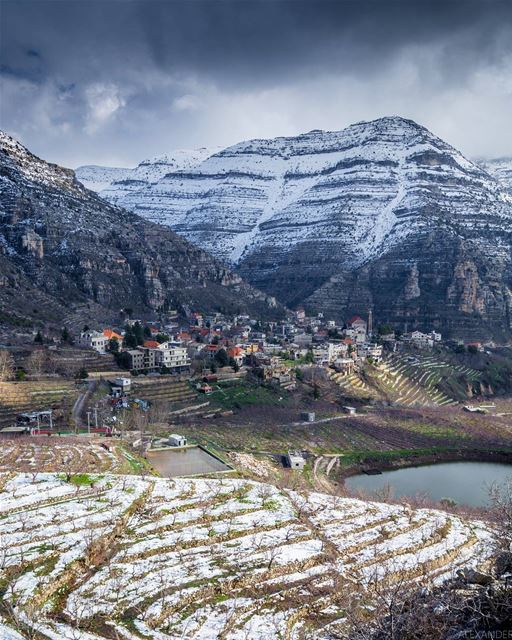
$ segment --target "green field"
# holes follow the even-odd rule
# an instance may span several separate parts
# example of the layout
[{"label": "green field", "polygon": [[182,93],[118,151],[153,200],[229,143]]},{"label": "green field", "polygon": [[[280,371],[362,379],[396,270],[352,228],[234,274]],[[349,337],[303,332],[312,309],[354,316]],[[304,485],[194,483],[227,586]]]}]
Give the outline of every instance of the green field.
[{"label": "green field", "polygon": [[224,410],[232,410],[239,409],[250,406],[285,406],[288,401],[288,392],[281,390],[277,391],[273,389],[257,385],[241,380],[227,381],[220,382],[214,387],[214,391],[208,395],[208,399],[213,406],[221,408]]}]

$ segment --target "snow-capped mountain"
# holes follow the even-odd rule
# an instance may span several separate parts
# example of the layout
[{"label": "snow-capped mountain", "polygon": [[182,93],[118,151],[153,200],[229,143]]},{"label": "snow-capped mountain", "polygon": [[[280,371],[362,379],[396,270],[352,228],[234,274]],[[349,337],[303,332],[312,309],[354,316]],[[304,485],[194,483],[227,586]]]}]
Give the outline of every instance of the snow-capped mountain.
[{"label": "snow-capped mountain", "polygon": [[[404,321],[405,314],[410,316],[409,326],[435,322],[446,328],[459,311],[469,319],[496,309],[500,325],[509,327],[508,313],[511,297],[510,249],[512,222],[512,198],[495,178],[422,126],[400,117],[388,117],[369,122],[361,122],[337,132],[315,130],[299,136],[242,142],[212,155],[193,168],[169,173],[154,184],[133,192],[122,203],[150,220],[166,224],[195,243],[237,267],[243,276],[288,304],[304,303],[337,316],[374,306],[382,319]],[[493,273],[493,284],[485,283]]]},{"label": "snow-capped mountain", "polygon": [[185,150],[178,150],[143,161],[133,169],[90,165],[83,166],[76,168],[77,179],[88,188],[101,194],[106,199],[111,202],[130,209],[135,209],[136,205],[131,204],[131,195],[151,186],[170,173],[189,170],[196,166],[208,157],[221,149],[204,147],[199,149]]},{"label": "snow-capped mountain", "polygon": [[114,182],[125,179],[133,169],[117,167],[112,167],[96,165],[84,165],[76,169],[75,174],[77,178],[86,188],[96,192],[102,191],[110,186]]},{"label": "snow-capped mountain", "polygon": [[479,159],[477,162],[481,167],[503,184],[510,194],[512,194],[512,157],[500,157],[502,158],[490,159]]},{"label": "snow-capped mountain", "polygon": [[[339,132],[312,131],[299,137],[243,142],[213,155],[191,170],[178,170],[161,178],[156,184],[131,194],[122,204],[150,219],[167,224],[196,243],[235,264],[268,247],[287,252],[306,241],[336,244],[337,259],[350,266],[358,265],[388,249],[406,235],[433,222],[431,216],[417,215],[413,220],[406,213],[440,198],[454,211],[449,221],[442,216],[435,222],[467,222],[468,203],[476,215],[483,206],[492,205],[499,220],[505,196],[489,176],[454,149],[417,124],[402,118],[383,118],[374,122],[359,123]],[[114,195],[107,190],[101,195],[114,202]]]}]

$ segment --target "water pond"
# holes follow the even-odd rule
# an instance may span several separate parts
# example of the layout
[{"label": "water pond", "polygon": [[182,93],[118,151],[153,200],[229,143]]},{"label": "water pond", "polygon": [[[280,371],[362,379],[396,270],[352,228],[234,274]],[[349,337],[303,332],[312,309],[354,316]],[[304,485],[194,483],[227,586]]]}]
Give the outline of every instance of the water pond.
[{"label": "water pond", "polygon": [[223,471],[229,471],[230,467],[201,447],[191,447],[189,448],[166,449],[151,451],[147,451],[147,458],[154,468],[164,477],[169,477],[192,476],[192,475],[213,473]]},{"label": "water pond", "polygon": [[381,492],[390,487],[394,497],[422,495],[427,495],[434,500],[450,499],[457,503],[475,507],[488,506],[489,502],[489,488],[493,483],[502,484],[508,479],[512,479],[512,465],[488,462],[450,462],[386,471],[378,475],[361,474],[345,479],[345,487],[351,491],[361,491],[370,495],[376,492]]}]

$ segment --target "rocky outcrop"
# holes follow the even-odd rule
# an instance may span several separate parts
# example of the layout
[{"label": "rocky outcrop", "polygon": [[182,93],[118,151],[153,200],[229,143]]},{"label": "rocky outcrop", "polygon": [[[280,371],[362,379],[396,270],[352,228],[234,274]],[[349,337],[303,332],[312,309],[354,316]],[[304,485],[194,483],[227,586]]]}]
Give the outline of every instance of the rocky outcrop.
[{"label": "rocky outcrop", "polygon": [[175,234],[168,228],[151,223],[107,203],[82,186],[71,171],[46,163],[32,155],[21,145],[5,134],[0,134],[0,269],[3,284],[0,302],[3,311],[27,318],[37,313],[38,319],[44,319],[46,314],[54,319],[64,315],[76,304],[88,305],[100,312],[117,312],[124,307],[131,307],[137,313],[148,314],[186,306],[203,310],[252,311],[263,315],[280,313],[273,300],[245,283],[241,277],[203,251]]}]

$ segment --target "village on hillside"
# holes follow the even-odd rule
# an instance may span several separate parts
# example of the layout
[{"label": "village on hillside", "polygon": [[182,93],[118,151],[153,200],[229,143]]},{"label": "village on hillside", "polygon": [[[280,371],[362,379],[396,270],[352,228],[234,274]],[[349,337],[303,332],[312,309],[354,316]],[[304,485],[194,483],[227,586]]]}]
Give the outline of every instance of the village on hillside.
[{"label": "village on hillside", "polygon": [[[324,627],[342,634],[353,623],[344,617],[347,606],[359,617],[355,623],[374,624],[361,605],[361,592],[378,604],[380,589],[400,597],[413,585],[451,583],[480,597],[490,580],[500,588],[509,574],[492,572],[494,531],[467,506],[446,498],[408,497],[406,503],[390,491],[368,494],[344,484],[349,476],[362,472],[370,477],[384,469],[458,459],[508,462],[512,405],[505,388],[511,359],[494,345],[445,341],[439,331],[400,333],[385,324],[374,324],[371,312],[339,323],[298,310],[282,321],[269,322],[243,315],[228,317],[191,311],[158,323],[125,315],[115,327],[85,326],[75,335],[65,327],[58,334],[37,330],[0,349],[0,557],[5,558],[5,602],[0,611],[0,632],[15,640],[31,637],[72,640],[176,638],[280,638],[284,628],[294,637],[324,637]],[[386,612],[377,604],[375,620]]]},{"label": "village on hillside", "polygon": [[[47,335],[40,330],[1,350],[0,438],[48,436],[52,435],[117,437],[137,446],[138,452],[161,446],[171,431],[183,430],[172,443],[198,442],[214,448],[237,449],[230,437],[210,438],[202,422],[214,418],[214,425],[230,430],[229,421],[237,419],[239,433],[256,421],[259,429],[269,420],[276,423],[275,441],[265,442],[288,467],[303,469],[312,450],[299,438],[286,441],[278,424],[313,423],[348,415],[365,417],[377,407],[441,408],[460,407],[485,414],[496,410],[484,397],[495,392],[480,371],[457,362],[457,356],[476,357],[490,353],[495,345],[444,341],[439,331],[400,333],[387,324],[374,324],[371,309],[365,318],[355,315],[341,324],[320,315],[308,316],[301,307],[281,321],[265,321],[245,315],[229,317],[219,313],[206,314],[186,309],[182,316],[172,313],[163,321],[145,321],[124,313],[117,327],[84,327],[75,336],[66,327],[57,335]],[[328,440],[323,449],[337,444]]]}]

